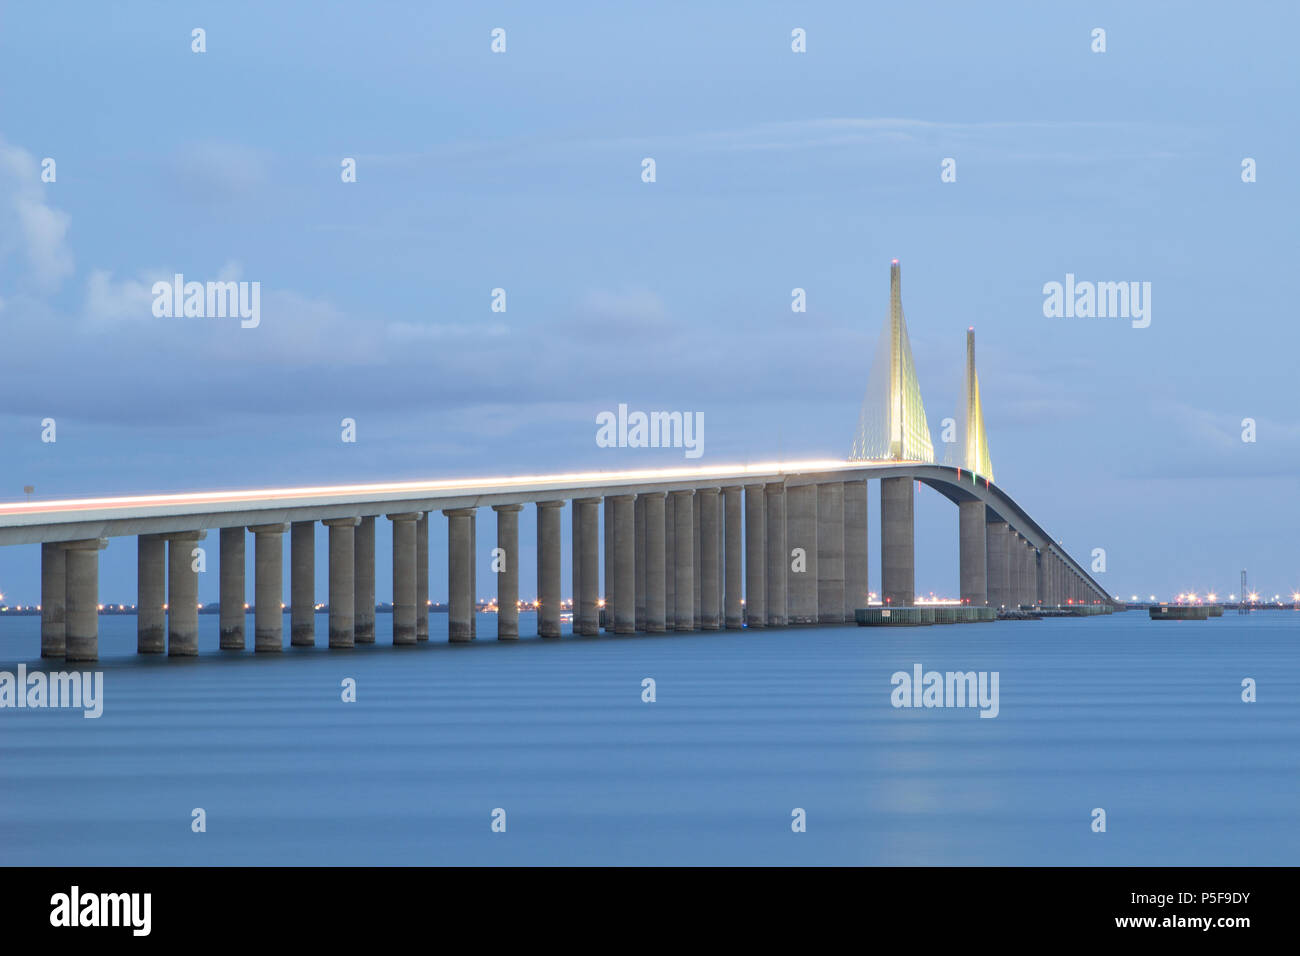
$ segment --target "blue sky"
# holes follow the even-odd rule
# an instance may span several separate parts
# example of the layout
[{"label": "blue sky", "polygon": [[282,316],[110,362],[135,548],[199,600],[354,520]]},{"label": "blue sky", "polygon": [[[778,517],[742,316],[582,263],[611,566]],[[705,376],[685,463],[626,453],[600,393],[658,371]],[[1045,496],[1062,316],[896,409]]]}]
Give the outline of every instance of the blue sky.
[{"label": "blue sky", "polygon": [[[1104,584],[1121,594],[1235,587],[1242,566],[1269,593],[1300,586],[1295,295],[1296,9],[1288,4],[843,4],[189,4],[130,4],[110,8],[10,7],[0,40],[0,499],[72,495],[625,467],[681,462],[681,451],[598,448],[594,415],[618,405],[705,413],[705,463],[847,455],[888,294],[888,260],[898,256],[916,364],[932,427],[957,409],[966,326],[976,326],[985,416],[998,481],[1078,557],[1106,548]],[[153,317],[149,287],[176,272],[201,281],[230,276],[262,283],[262,325]],[[1082,279],[1152,283],[1152,323],[1043,317],[1043,285],[1070,272]],[[918,590],[954,593],[957,579],[956,510],[928,490],[917,497]],[[0,589],[11,602],[38,598],[37,549],[0,548]],[[104,600],[134,599],[135,544],[114,538],[100,565]],[[431,596],[445,597],[445,528],[434,522]],[[485,580],[492,516],[478,522]],[[358,443],[339,441],[343,417],[357,419]],[[340,182],[342,158],[357,159],[357,183]],[[790,312],[793,287],[807,289],[808,312]],[[58,442],[39,441],[44,417],[57,419]],[[792,28],[807,30],[807,53],[790,52]],[[493,27],[508,31],[505,54],[489,51]],[[1242,158],[1257,160],[1258,182],[1241,182]],[[1107,30],[1107,52],[1090,51],[1092,28]],[[957,160],[957,182],[939,181],[944,157]],[[192,28],[206,30],[207,53],[191,53]],[[56,159],[57,182],[40,182],[43,158]],[[656,159],[657,182],[640,181],[645,156]],[[507,312],[489,310],[496,287],[507,290]],[[1257,421],[1257,442],[1240,441],[1245,417]],[[532,516],[520,523],[527,560]],[[216,600],[215,574],[199,596]]]}]

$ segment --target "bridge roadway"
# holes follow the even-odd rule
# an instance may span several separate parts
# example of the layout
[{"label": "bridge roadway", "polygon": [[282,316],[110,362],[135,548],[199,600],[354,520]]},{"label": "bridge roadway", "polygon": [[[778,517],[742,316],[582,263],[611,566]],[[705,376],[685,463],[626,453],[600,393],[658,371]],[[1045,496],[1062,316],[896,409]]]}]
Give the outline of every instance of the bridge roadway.
[{"label": "bridge roadway", "polygon": [[255,535],[254,646],[257,651],[283,650],[283,537],[290,532],[290,645],[313,645],[315,598],[315,523],[329,527],[329,646],[375,642],[375,518],[385,515],[393,524],[394,644],[414,644],[428,639],[428,516],[439,509],[448,519],[450,641],[474,639],[476,512],[490,506],[497,514],[497,541],[506,565],[497,575],[499,638],[518,638],[518,518],[525,505],[533,506],[537,523],[538,635],[560,637],[561,507],[572,501],[574,632],[595,635],[601,626],[599,585],[603,562],[605,627],[615,633],[845,623],[867,602],[867,480],[880,480],[882,601],[897,607],[914,603],[914,482],[924,482],[959,506],[960,597],[965,604],[1001,607],[1113,602],[1103,589],[1000,487],[950,466],[923,463],[818,460],[747,465],[151,495],[0,504],[0,545],[42,544],[41,656],[93,662],[98,654],[98,553],[112,537],[138,535],[138,652],[190,656],[198,653],[197,577],[190,554],[210,529],[220,532],[220,648],[245,649],[245,532]]}]

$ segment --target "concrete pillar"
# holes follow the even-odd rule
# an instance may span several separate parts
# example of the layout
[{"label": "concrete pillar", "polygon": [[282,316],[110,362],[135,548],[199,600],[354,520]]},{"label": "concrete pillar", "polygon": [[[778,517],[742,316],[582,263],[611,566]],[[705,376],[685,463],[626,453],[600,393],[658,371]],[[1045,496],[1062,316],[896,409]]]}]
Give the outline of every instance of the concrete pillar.
[{"label": "concrete pillar", "polygon": [[397,646],[414,645],[416,641],[415,626],[415,595],[416,591],[415,574],[416,562],[415,525],[420,513],[387,514],[392,526],[392,556],[393,590],[392,610],[393,620],[393,644]]},{"label": "concrete pillar", "polygon": [[688,631],[693,629],[695,572],[694,567],[694,511],[693,490],[679,490],[673,492],[675,557],[674,563],[675,581],[675,630]]},{"label": "concrete pillar", "polygon": [[959,525],[960,599],[965,604],[973,606],[984,606],[988,601],[987,561],[987,540],[986,536],[987,508],[983,501],[977,499],[959,502]]},{"label": "concrete pillar", "polygon": [[283,554],[283,535],[288,529],[288,524],[268,524],[248,527],[254,535],[255,565],[254,598],[254,652],[281,652],[283,648]]},{"label": "concrete pillar", "polygon": [[[818,528],[817,485],[807,484],[788,487],[786,494],[787,517],[786,522],[787,533],[786,550],[792,566],[787,581],[787,624],[817,624],[819,615],[818,594],[819,569],[817,532]],[[799,570],[794,553],[797,548],[803,552],[803,570]]]},{"label": "concrete pillar", "polygon": [[987,559],[986,563],[988,602],[994,608],[1008,607],[1011,603],[1009,589],[1009,529],[1005,521],[989,521],[986,528],[986,545]]},{"label": "concrete pillar", "polygon": [[354,565],[355,589],[354,613],[355,617],[354,630],[356,644],[375,644],[376,587],[375,582],[375,516],[362,516],[355,532]]},{"label": "concrete pillar", "polygon": [[766,598],[767,564],[766,519],[767,510],[765,487],[761,484],[745,485],[745,623],[747,627],[761,628],[767,625]]},{"label": "concrete pillar", "polygon": [[637,495],[634,500],[634,590],[634,628],[637,632],[646,630],[646,536],[647,532],[645,512],[646,499],[644,495]]},{"label": "concrete pillar", "polygon": [[721,530],[721,496],[718,488],[705,488],[698,491],[695,499],[699,514],[697,522],[700,529],[700,555],[701,567],[698,575],[701,591],[698,602],[700,608],[699,625],[702,630],[721,630],[722,623],[719,587],[722,569],[719,565],[719,542]]},{"label": "concrete pillar", "polygon": [[[163,653],[166,649],[166,614],[164,606],[167,602],[166,591],[166,541],[160,534],[138,535],[138,550],[137,569],[138,581],[137,616],[137,653]],[[224,553],[222,568],[224,574]],[[242,603],[241,599],[241,624],[242,620]]]},{"label": "concrete pillar", "polygon": [[855,610],[868,606],[869,599],[868,496],[867,481],[863,479],[844,482],[844,521],[845,621],[855,622]]},{"label": "concrete pillar", "polygon": [[323,523],[328,529],[328,647],[333,648],[352,648],[355,644],[355,623],[356,577],[355,573],[356,529],[361,520],[357,517],[326,519]]},{"label": "concrete pillar", "polygon": [[1042,604],[1046,602],[1043,562],[1043,554],[1035,549],[1031,551],[1032,585],[1034,604]]},{"label": "concrete pillar", "polygon": [[786,492],[783,481],[766,484],[765,493],[767,510],[766,519],[766,540],[767,550],[766,573],[766,590],[767,622],[769,626],[782,627],[787,624],[787,575],[790,557],[787,547]]},{"label": "concrete pillar", "polygon": [[415,576],[415,614],[416,642],[429,641],[429,519],[428,513],[423,513],[416,521],[415,534],[416,563]]},{"label": "concrete pillar", "polygon": [[561,548],[560,515],[564,501],[544,501],[536,504],[537,518],[538,634],[543,638],[557,638],[561,636],[560,623],[561,599]]},{"label": "concrete pillar", "polygon": [[97,538],[63,543],[65,584],[64,598],[66,647],[65,658],[68,662],[96,661],[98,657],[98,552],[107,545],[107,539]]},{"label": "concrete pillar", "polygon": [[473,638],[472,622],[475,611],[472,577],[472,557],[475,547],[471,525],[471,518],[475,509],[469,508],[443,510],[448,519],[448,588],[449,600],[448,617],[449,639],[452,643],[470,642]]},{"label": "concrete pillar", "polygon": [[665,492],[649,492],[638,497],[645,499],[646,549],[646,609],[645,630],[650,633],[663,633],[666,629],[666,545]]},{"label": "concrete pillar", "polygon": [[193,531],[165,535],[168,555],[167,646],[168,656],[196,656],[198,652],[197,572],[193,568],[192,551],[205,536],[205,532]]},{"label": "concrete pillar", "polygon": [[523,508],[522,504],[493,505],[497,523],[497,547],[500,551],[502,562],[497,573],[498,593],[497,601],[498,607],[497,626],[498,640],[516,640],[519,636],[519,623],[518,517]]},{"label": "concrete pillar", "polygon": [[844,499],[845,486],[841,481],[816,485],[817,521],[817,575],[818,619],[820,623],[841,624],[845,622]]},{"label": "concrete pillar", "polygon": [[665,509],[665,600],[666,614],[665,625],[667,631],[676,630],[676,522],[675,517],[676,499],[674,494],[666,494]]},{"label": "concrete pillar", "polygon": [[604,615],[598,614],[598,620],[603,616],[605,620],[605,630],[614,632],[614,621],[613,612],[616,602],[616,583],[614,570],[615,536],[614,502],[612,496],[606,496],[603,501],[602,534],[603,560],[603,601]]},{"label": "concrete pillar", "polygon": [[882,602],[890,605],[909,606],[915,603],[914,508],[914,490],[911,477],[897,477],[881,479],[881,493]]},{"label": "concrete pillar", "polygon": [[692,501],[692,556],[693,578],[693,596],[691,625],[693,630],[699,630],[701,626],[703,581],[701,577],[703,561],[702,556],[701,509],[698,491]]},{"label": "concrete pillar", "polygon": [[580,509],[575,500],[570,502],[571,522],[571,590],[570,598],[571,604],[573,633],[577,634],[577,624],[579,597],[582,589],[581,585],[582,569],[580,563],[580,550],[579,545],[582,535],[580,525]]},{"label": "concrete pillar", "polygon": [[225,650],[246,650],[246,530],[243,526],[220,528],[219,539],[219,648]]},{"label": "concrete pillar", "polygon": [[1021,536],[1019,541],[1021,550],[1020,563],[1020,603],[1025,606],[1032,605],[1034,601],[1032,586],[1032,575],[1031,560],[1033,552],[1032,546],[1027,539]]},{"label": "concrete pillar", "polygon": [[574,499],[574,507],[578,512],[579,537],[575,545],[579,563],[580,590],[575,597],[573,631],[574,635],[591,636],[598,634],[600,593],[599,586],[600,569],[599,562],[600,537],[599,508],[602,499],[596,498]]},{"label": "concrete pillar", "polygon": [[1023,602],[1023,572],[1024,542],[1018,532],[1009,528],[1007,540],[1008,560],[1008,605],[1013,609],[1018,609]]},{"label": "concrete pillar", "polygon": [[315,641],[314,627],[315,609],[315,525],[314,521],[297,521],[292,523],[290,532],[291,568],[290,592],[291,646],[313,646]]},{"label": "concrete pillar", "polygon": [[66,552],[62,542],[44,542],[41,547],[41,658],[64,658],[66,653]]},{"label": "concrete pillar", "polygon": [[477,639],[477,622],[479,615],[477,607],[478,603],[477,576],[477,508],[474,508],[470,518],[471,545],[470,560],[471,604],[471,639]]},{"label": "concrete pillar", "polygon": [[742,518],[744,497],[742,486],[730,486],[722,489],[724,526],[723,565],[724,572],[723,593],[723,625],[729,629],[741,628],[744,622],[743,615],[743,535]]},{"label": "concrete pillar", "polygon": [[605,500],[612,503],[613,519],[614,582],[613,591],[614,603],[612,609],[607,606],[607,614],[616,634],[634,634],[636,629],[636,580],[635,575],[636,535],[636,510],[635,499],[631,494],[610,497]]}]

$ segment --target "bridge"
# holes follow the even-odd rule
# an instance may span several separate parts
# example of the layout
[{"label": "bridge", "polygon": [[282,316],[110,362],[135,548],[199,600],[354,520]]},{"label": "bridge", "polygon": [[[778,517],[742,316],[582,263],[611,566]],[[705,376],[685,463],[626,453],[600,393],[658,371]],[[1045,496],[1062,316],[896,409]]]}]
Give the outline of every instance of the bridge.
[{"label": "bridge", "polygon": [[[976,374],[973,329],[967,331],[965,406],[960,437],[943,463],[936,462],[903,314],[898,260],[891,264],[890,307],[849,459],[741,465],[0,503],[0,545],[41,543],[41,656],[79,662],[98,660],[98,556],[112,538],[137,538],[137,652],[187,656],[198,654],[198,579],[191,553],[210,530],[219,534],[220,649],[247,650],[245,548],[251,532],[254,546],[254,650],[279,653],[284,647],[284,535],[290,535],[290,646],[315,645],[315,536],[318,523],[328,529],[328,645],[335,649],[375,642],[375,525],[380,518],[392,523],[393,644],[412,645],[428,640],[429,520],[438,511],[448,520],[449,641],[475,640],[477,513],[491,507],[503,568],[497,574],[498,638],[519,638],[518,520],[527,506],[537,524],[537,636],[561,637],[562,508],[570,502],[574,634],[595,636],[602,627],[617,634],[843,624],[868,603],[868,480],[880,481],[881,600],[891,607],[915,604],[914,497],[918,482],[933,488],[959,507],[960,602],[1005,609],[1114,604],[1103,588],[994,481]],[[802,549],[804,571],[791,570],[794,549]]]}]

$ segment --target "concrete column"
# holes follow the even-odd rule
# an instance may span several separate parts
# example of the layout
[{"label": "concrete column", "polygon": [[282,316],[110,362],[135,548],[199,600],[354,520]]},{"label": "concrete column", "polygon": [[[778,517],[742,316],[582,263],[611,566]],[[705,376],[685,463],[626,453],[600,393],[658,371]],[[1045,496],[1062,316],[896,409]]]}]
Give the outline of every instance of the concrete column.
[{"label": "concrete column", "polygon": [[676,522],[675,518],[676,500],[674,494],[666,494],[665,510],[665,628],[669,631],[675,630],[676,626]]},{"label": "concrete column", "polygon": [[205,536],[204,532],[195,531],[165,535],[168,555],[167,656],[196,656],[198,651],[197,572],[193,570],[193,549]]},{"label": "concrete column", "polygon": [[634,522],[635,526],[634,563],[635,594],[634,599],[634,629],[638,631],[646,631],[646,582],[647,578],[646,555],[646,537],[647,531],[645,510],[646,500],[644,495],[636,495],[634,506]]},{"label": "concrete column", "polygon": [[582,535],[580,525],[580,509],[575,500],[570,502],[571,522],[571,607],[573,621],[572,625],[573,633],[577,634],[577,624],[579,597],[582,589],[581,585],[582,569],[580,563],[580,550],[579,545]]},{"label": "concrete column", "polygon": [[285,524],[269,524],[248,527],[254,534],[255,555],[254,610],[254,652],[281,652],[283,648],[283,554],[283,536],[289,526]]},{"label": "concrete column", "polygon": [[614,603],[612,609],[607,607],[607,614],[616,634],[634,634],[636,629],[636,579],[635,575],[636,535],[636,508],[635,499],[631,494],[610,497],[605,500],[613,504],[613,542],[614,558],[613,562],[614,582],[613,591]]},{"label": "concrete column", "polygon": [[315,523],[311,521],[296,521],[291,524],[290,539],[290,557],[291,571],[290,590],[291,646],[313,646],[315,641],[314,628],[315,606]]},{"label": "concrete column", "polygon": [[666,629],[666,545],[665,492],[650,492],[637,496],[645,501],[645,516],[646,538],[645,542],[646,586],[645,630],[649,633],[663,633]]},{"label": "concrete column", "polygon": [[761,484],[745,485],[745,623],[748,628],[764,628],[767,622],[766,607],[767,557],[766,528],[766,516],[767,510],[765,487]]},{"label": "concrete column", "polygon": [[560,616],[561,606],[561,545],[560,516],[564,501],[537,502],[536,508],[537,514],[538,633],[541,638],[559,638],[561,634]]},{"label": "concrete column", "polygon": [[66,647],[65,658],[68,662],[96,661],[98,657],[98,552],[107,545],[107,538],[63,542],[65,585],[64,599]]},{"label": "concrete column", "polygon": [[326,519],[323,523],[328,529],[328,647],[333,648],[352,648],[355,644],[355,618],[356,582],[355,567],[356,545],[356,529],[361,520],[357,517]]},{"label": "concrete column", "polygon": [[[41,547],[41,658],[64,658],[66,653],[66,552],[62,542],[44,542]],[[160,614],[162,601],[159,601]]]},{"label": "concrete column", "polygon": [[428,514],[424,513],[416,520],[415,535],[416,560],[415,579],[415,622],[417,642],[428,641],[429,637],[429,533]]},{"label": "concrete column", "polygon": [[246,642],[246,529],[242,526],[219,529],[219,597],[220,601],[219,626],[219,648],[225,650],[246,650]]},{"label": "concrete column", "polygon": [[914,491],[911,477],[881,478],[882,600],[887,604],[898,606],[909,606],[915,603],[914,512]]},{"label": "concrete column", "polygon": [[519,623],[518,517],[523,508],[522,504],[493,505],[497,523],[497,546],[502,556],[501,570],[497,572],[498,594],[498,614],[497,627],[499,640],[516,640],[519,636]]},{"label": "concrete column", "polygon": [[1014,609],[1018,609],[1023,602],[1023,571],[1024,543],[1018,532],[1009,528],[1007,541],[1008,557],[1008,605]]},{"label": "concrete column", "polygon": [[741,628],[744,622],[743,615],[743,535],[742,518],[744,497],[742,486],[730,486],[722,489],[724,526],[723,565],[724,572],[723,593],[723,625],[729,629]]},{"label": "concrete column", "polygon": [[697,492],[692,504],[693,517],[692,538],[693,596],[691,628],[698,631],[701,627],[703,583],[702,578],[702,569],[703,563],[702,552],[703,548],[701,526],[701,510],[699,493]]},{"label": "concrete column", "polygon": [[721,499],[720,490],[716,488],[705,488],[697,491],[695,500],[698,512],[700,569],[698,576],[701,592],[697,600],[700,609],[699,627],[704,630],[720,630],[722,625],[720,598],[720,583],[722,569],[719,565],[719,544],[721,529]]},{"label": "concrete column", "polygon": [[573,631],[575,635],[592,636],[599,634],[599,550],[600,544],[599,509],[601,498],[582,498],[573,500],[578,513],[579,537],[575,545],[580,566],[581,588],[575,598],[574,622]]},{"label": "concrete column", "polygon": [[1021,605],[1031,605],[1033,601],[1031,585],[1031,561],[1032,547],[1026,538],[1021,535],[1019,539],[1020,553],[1019,568],[1020,572],[1019,583],[1019,598]]},{"label": "concrete column", "polygon": [[[137,573],[138,577],[137,619],[137,653],[163,653],[166,649],[166,612],[163,606],[167,603],[166,590],[166,541],[160,534],[138,535]],[[224,574],[224,554],[222,568]]]},{"label": "concrete column", "polygon": [[[614,621],[613,610],[616,604],[617,583],[614,569],[615,535],[614,502],[612,496],[606,496],[603,501],[602,533],[603,561],[603,588],[605,629],[612,633],[614,629]],[[601,616],[598,610],[598,621]]]},{"label": "concrete column", "polygon": [[[788,625],[818,623],[818,590],[817,491],[816,484],[788,486],[786,495],[787,515],[786,523],[787,533],[786,551],[792,568],[787,579]],[[793,552],[800,548],[804,554],[802,571],[798,570]]]},{"label": "concrete column", "polygon": [[1041,604],[1046,602],[1045,587],[1042,562],[1044,556],[1036,549],[1032,549],[1031,553],[1032,585],[1033,603]]},{"label": "concrete column", "polygon": [[415,622],[415,570],[416,566],[415,525],[420,513],[387,514],[392,525],[393,613],[393,644],[397,646],[412,645],[416,643]]},{"label": "concrete column", "polygon": [[473,639],[472,620],[475,612],[471,569],[473,551],[475,546],[471,526],[472,508],[446,509],[443,513],[448,517],[448,585],[449,603],[448,616],[449,640],[454,643],[468,642]]},{"label": "concrete column", "polygon": [[996,609],[1011,604],[1009,589],[1009,529],[1005,521],[989,521],[986,528],[987,576],[987,590],[989,604]]},{"label": "concrete column", "polygon": [[782,627],[787,624],[787,575],[790,557],[787,547],[786,492],[783,481],[766,484],[765,490],[766,508],[766,542],[767,550],[766,573],[767,626]]},{"label": "concrete column", "polygon": [[959,502],[959,529],[960,597],[963,603],[973,606],[984,606],[988,600],[987,561],[987,540],[986,536],[987,508],[983,501],[977,499]]},{"label": "concrete column", "polygon": [[844,485],[841,481],[816,485],[817,525],[817,575],[818,619],[820,623],[841,624],[845,622],[845,559]]},{"label": "concrete column", "polygon": [[675,558],[674,562],[675,582],[675,630],[688,631],[693,629],[695,576],[694,569],[694,510],[693,491],[689,490],[673,491]]},{"label": "concrete column", "polygon": [[375,516],[362,516],[355,532],[354,565],[355,582],[354,623],[355,643],[360,644],[375,644],[376,587],[375,582]]},{"label": "concrete column", "polygon": [[844,516],[845,622],[854,622],[856,609],[868,607],[869,598],[868,495],[867,483],[865,479],[844,482]]},{"label": "concrete column", "polygon": [[471,602],[471,638],[476,639],[478,614],[477,569],[477,508],[474,508],[470,518],[471,545],[470,558]]}]

